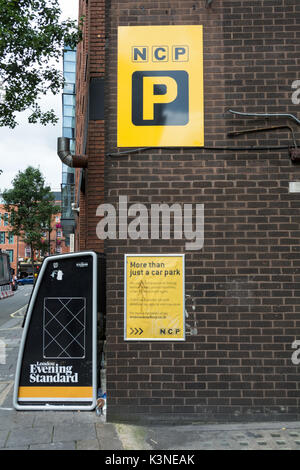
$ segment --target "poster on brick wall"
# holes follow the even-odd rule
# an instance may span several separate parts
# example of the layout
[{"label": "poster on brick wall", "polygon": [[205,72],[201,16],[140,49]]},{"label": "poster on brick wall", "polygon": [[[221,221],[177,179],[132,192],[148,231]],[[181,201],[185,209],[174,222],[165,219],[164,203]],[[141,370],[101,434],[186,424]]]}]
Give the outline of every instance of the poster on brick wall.
[{"label": "poster on brick wall", "polygon": [[204,146],[203,48],[203,34],[202,25],[174,26],[122,26],[118,28],[118,147],[145,147],[188,146],[199,147]]},{"label": "poster on brick wall", "polygon": [[125,255],[125,284],[124,307],[125,314],[124,329],[124,340],[158,340],[185,341],[185,276],[184,255],[171,254],[167,255],[139,255]]}]

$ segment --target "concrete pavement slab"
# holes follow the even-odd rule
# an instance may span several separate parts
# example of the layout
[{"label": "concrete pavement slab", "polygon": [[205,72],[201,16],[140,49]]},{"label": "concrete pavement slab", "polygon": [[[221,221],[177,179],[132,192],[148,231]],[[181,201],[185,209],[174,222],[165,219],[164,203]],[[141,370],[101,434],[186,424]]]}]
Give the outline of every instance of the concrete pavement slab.
[{"label": "concrete pavement slab", "polygon": [[8,437],[9,433],[10,432],[6,429],[7,430],[0,430],[0,448],[4,447]]},{"label": "concrete pavement slab", "polygon": [[29,445],[29,450],[75,450],[76,448],[76,443],[74,442],[55,442],[57,443],[44,444]]},{"label": "concrete pavement slab", "polygon": [[96,439],[94,440],[87,440],[77,441],[76,445],[76,449],[79,450],[99,450],[101,449],[99,441]]},{"label": "concrete pavement slab", "polygon": [[95,427],[96,426],[92,424],[80,423],[76,423],[78,424],[73,423],[72,425],[64,424],[58,424],[54,427],[53,442],[65,441],[67,435],[69,441],[93,440],[97,438]]},{"label": "concrete pavement slab", "polygon": [[113,424],[105,423],[96,424],[96,430],[98,439],[102,450],[122,450],[124,449],[121,436],[117,431],[115,426]]},{"label": "concrete pavement slab", "polygon": [[0,408],[0,430],[4,428],[5,429],[15,429],[27,427],[32,427],[34,420],[34,414],[27,412],[18,412],[15,410],[11,410],[7,411]]},{"label": "concrete pavement slab", "polygon": [[48,428],[40,427],[32,428],[25,427],[21,429],[13,429],[9,434],[8,441],[7,439],[6,447],[10,447],[23,446],[38,444],[47,444],[51,443],[52,435],[53,430]]}]

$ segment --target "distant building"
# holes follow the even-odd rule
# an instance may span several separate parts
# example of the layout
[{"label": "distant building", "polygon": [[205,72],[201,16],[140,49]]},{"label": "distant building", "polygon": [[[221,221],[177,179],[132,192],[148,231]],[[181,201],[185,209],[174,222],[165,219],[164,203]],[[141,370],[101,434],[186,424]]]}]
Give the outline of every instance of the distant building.
[{"label": "distant building", "polygon": [[[11,228],[8,222],[9,214],[5,209],[4,204],[0,202],[0,249],[4,250],[9,254],[11,266],[17,274],[17,267],[18,261],[26,262],[31,259],[31,251],[30,246],[25,243],[20,237],[12,234]],[[47,256],[50,250],[50,255],[65,253],[69,251],[69,249],[66,245],[61,222],[61,212],[60,212],[53,216],[51,224],[52,230],[51,232],[45,232],[42,238],[45,248],[44,252]],[[61,192],[53,192],[55,199],[55,204],[61,206]],[[40,250],[36,255],[36,260],[42,260],[43,254]]]}]

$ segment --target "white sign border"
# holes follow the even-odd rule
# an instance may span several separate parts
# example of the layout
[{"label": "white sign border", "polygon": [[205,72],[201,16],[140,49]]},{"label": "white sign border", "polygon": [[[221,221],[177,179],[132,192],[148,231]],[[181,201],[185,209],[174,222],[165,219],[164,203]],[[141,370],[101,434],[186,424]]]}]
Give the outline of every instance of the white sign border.
[{"label": "white sign border", "polygon": [[[18,356],[15,377],[13,397],[13,406],[17,411],[32,410],[82,410],[91,411],[95,409],[97,402],[97,389],[98,385],[97,378],[97,304],[98,282],[98,260],[97,253],[92,251],[83,251],[81,252],[70,253],[59,255],[55,255],[45,258],[31,296],[29,303]],[[88,405],[67,405],[69,399],[64,398],[60,398],[59,401],[67,404],[55,405],[50,404],[34,405],[22,405],[18,396],[23,356],[30,322],[38,291],[44,273],[49,263],[59,261],[64,258],[74,258],[85,255],[93,257],[93,274],[92,297],[92,359],[93,363],[92,368],[92,381],[93,397],[79,401],[89,401]],[[33,401],[42,402],[48,401],[43,397]],[[73,402],[79,402],[78,398],[72,399]],[[32,401],[30,397],[23,401]],[[51,398],[51,402],[57,401]]]}]

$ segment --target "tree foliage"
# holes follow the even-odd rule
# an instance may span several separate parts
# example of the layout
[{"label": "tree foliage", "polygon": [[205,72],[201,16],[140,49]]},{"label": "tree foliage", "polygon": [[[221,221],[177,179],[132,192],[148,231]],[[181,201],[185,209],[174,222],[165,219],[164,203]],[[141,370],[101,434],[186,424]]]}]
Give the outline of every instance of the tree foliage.
[{"label": "tree foliage", "polygon": [[54,94],[60,93],[63,83],[62,72],[57,69],[57,63],[61,58],[64,45],[74,48],[81,38],[81,31],[76,22],[71,20],[60,21],[61,10],[57,0],[0,0],[0,83],[2,90],[2,96],[0,100],[0,126],[15,127],[17,123],[16,118],[16,113],[29,109],[31,110],[28,120],[33,123],[40,122],[41,124],[56,123],[58,119],[53,109],[42,111],[38,100],[50,90]]},{"label": "tree foliage", "polygon": [[49,186],[45,186],[45,180],[39,169],[30,166],[23,172],[20,171],[14,179],[12,189],[4,190],[2,195],[5,207],[9,214],[9,223],[12,229],[12,233],[21,237],[22,240],[31,247],[32,259],[32,263],[34,263],[34,251],[42,249],[43,244],[41,240],[44,232],[50,228],[52,216],[60,211],[60,208],[54,204],[54,197]]}]

